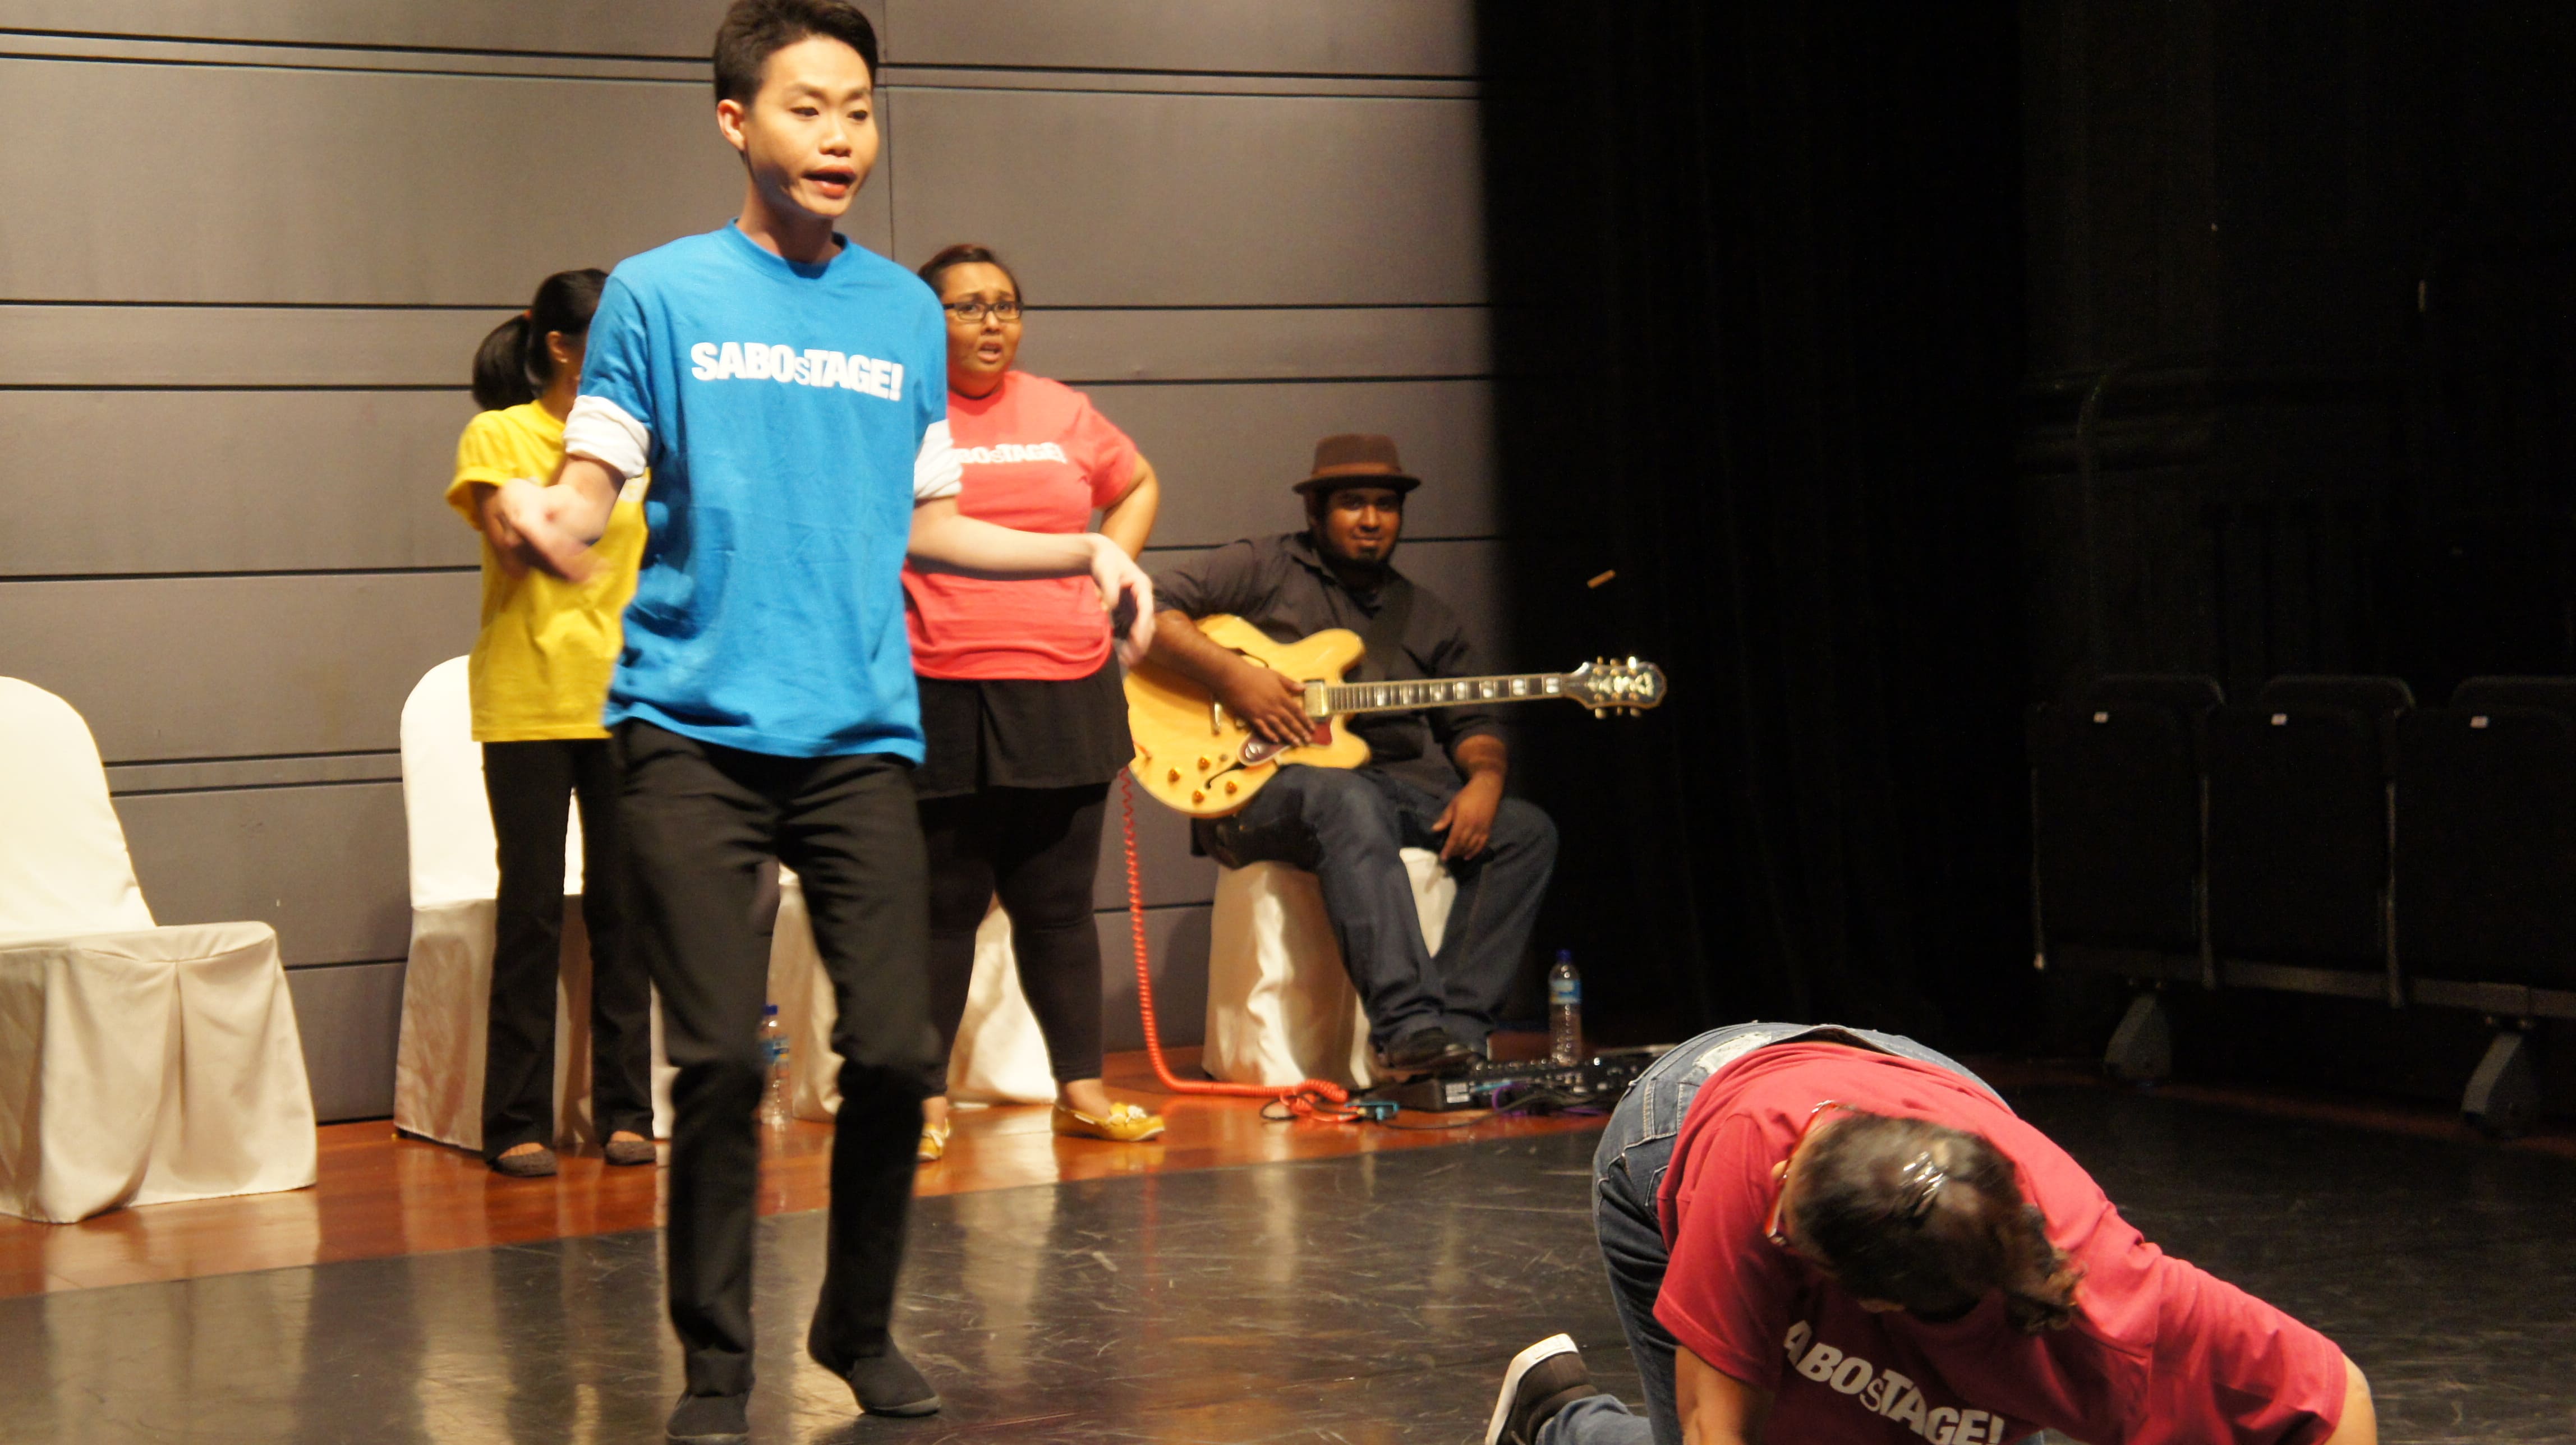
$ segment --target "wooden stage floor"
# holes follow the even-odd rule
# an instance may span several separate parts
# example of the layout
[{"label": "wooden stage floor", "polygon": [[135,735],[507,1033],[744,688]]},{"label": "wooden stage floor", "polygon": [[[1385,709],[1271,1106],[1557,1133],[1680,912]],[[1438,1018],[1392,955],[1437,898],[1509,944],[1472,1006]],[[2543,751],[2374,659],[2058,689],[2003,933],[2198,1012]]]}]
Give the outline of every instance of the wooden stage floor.
[{"label": "wooden stage floor", "polygon": [[[609,1169],[597,1157],[568,1157],[554,1179],[520,1180],[499,1177],[465,1151],[395,1135],[388,1121],[323,1126],[318,1185],[310,1190],[123,1209],[69,1226],[0,1218],[0,1297],[191,1278],[649,1229],[662,1223],[662,1169]],[[924,1197],[1044,1184],[1329,1157],[1598,1128],[1599,1117],[1540,1119],[1466,1114],[1398,1116],[1397,1126],[1260,1119],[1260,1100],[1163,1096],[1142,1053],[1111,1055],[1106,1078],[1113,1092],[1160,1110],[1170,1124],[1162,1138],[1139,1145],[1056,1138],[1045,1105],[960,1109],[948,1158],[921,1168],[917,1193]],[[826,1201],[830,1125],[799,1121],[777,1134],[763,1170],[763,1215],[820,1209]],[[1176,1075],[1195,1076],[1197,1049],[1168,1053]]]},{"label": "wooden stage floor", "polygon": [[[308,1190],[119,1210],[72,1226],[0,1218],[0,1298],[606,1234],[660,1226],[662,1169],[609,1169],[596,1157],[568,1157],[554,1180],[514,1180],[496,1176],[465,1151],[395,1135],[388,1121],[324,1126],[318,1185]],[[1036,1185],[1342,1156],[1598,1128],[1599,1118],[1496,1118],[1481,1114],[1400,1115],[1399,1127],[1260,1119],[1258,1100],[1163,1096],[1142,1052],[1110,1056],[1107,1073],[1112,1090],[1159,1109],[1170,1122],[1164,1138],[1137,1146],[1055,1138],[1045,1105],[961,1109],[948,1158],[921,1169],[917,1194],[927,1197]],[[2432,1108],[2175,1083],[2157,1091],[2167,1098],[2293,1120],[2461,1142],[2474,1138],[2454,1113]],[[825,1205],[830,1125],[798,1121],[776,1136],[765,1164],[760,1209],[765,1216],[818,1209]],[[2097,1070],[2078,1065],[1979,1060],[1975,1067],[2004,1089],[2105,1087]],[[2556,1123],[2504,1149],[2576,1159],[2576,1131]],[[1527,1058],[1544,1049],[1543,1035],[1497,1036],[1499,1054]],[[1180,1047],[1169,1055],[1176,1073],[1194,1077],[1198,1050]]]}]

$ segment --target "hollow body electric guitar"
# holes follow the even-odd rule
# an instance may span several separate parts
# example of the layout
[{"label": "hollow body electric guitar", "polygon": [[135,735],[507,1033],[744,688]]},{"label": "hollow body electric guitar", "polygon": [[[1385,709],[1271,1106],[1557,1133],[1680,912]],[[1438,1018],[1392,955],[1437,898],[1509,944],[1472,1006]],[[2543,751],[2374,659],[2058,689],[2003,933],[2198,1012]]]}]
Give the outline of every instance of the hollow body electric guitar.
[{"label": "hollow body electric guitar", "polygon": [[1198,621],[1209,639],[1304,684],[1301,700],[1315,729],[1311,744],[1284,745],[1259,737],[1196,683],[1150,663],[1138,666],[1125,677],[1131,734],[1137,750],[1129,768],[1136,780],[1157,800],[1193,817],[1219,817],[1243,809],[1284,764],[1355,768],[1370,759],[1369,746],[1337,721],[1354,714],[1560,698],[1594,709],[1596,715],[1637,714],[1662,702],[1667,689],[1660,668],[1634,658],[1587,662],[1571,672],[1346,683],[1342,674],[1364,656],[1365,642],[1354,632],[1334,628],[1282,645],[1237,616],[1217,615]]}]

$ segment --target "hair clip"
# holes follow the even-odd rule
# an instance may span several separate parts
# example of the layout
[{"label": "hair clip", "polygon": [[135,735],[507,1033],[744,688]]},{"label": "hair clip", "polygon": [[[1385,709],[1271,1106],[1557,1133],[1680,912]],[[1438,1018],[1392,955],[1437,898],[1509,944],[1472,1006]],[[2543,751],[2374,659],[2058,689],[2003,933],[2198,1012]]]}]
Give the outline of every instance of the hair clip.
[{"label": "hair clip", "polygon": [[1902,1217],[1909,1223],[1919,1222],[1930,1212],[1938,1192],[1947,1181],[1947,1173],[1934,1160],[1932,1153],[1927,1150],[1920,1153],[1901,1170],[1898,1180],[1903,1208]]}]

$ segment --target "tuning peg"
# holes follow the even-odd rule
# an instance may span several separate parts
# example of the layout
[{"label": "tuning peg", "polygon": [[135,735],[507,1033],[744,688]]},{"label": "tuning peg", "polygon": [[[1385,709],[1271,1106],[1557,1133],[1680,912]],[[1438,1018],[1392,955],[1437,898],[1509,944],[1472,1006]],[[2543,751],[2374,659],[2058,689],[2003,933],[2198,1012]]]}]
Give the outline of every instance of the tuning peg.
[{"label": "tuning peg", "polygon": [[1602,707],[1596,707],[1591,710],[1593,715],[1596,719],[1607,718],[1610,709]]}]

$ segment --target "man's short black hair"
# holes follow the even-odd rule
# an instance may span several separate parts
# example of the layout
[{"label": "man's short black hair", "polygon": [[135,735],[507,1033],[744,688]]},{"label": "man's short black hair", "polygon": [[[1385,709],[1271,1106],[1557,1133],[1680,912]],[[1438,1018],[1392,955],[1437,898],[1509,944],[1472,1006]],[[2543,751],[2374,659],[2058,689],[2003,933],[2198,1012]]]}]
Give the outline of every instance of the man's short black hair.
[{"label": "man's short black hair", "polygon": [[748,104],[758,91],[765,62],[777,51],[816,35],[840,40],[861,54],[873,83],[880,67],[877,36],[867,16],[847,0],[734,0],[716,34],[713,57],[716,98]]}]

